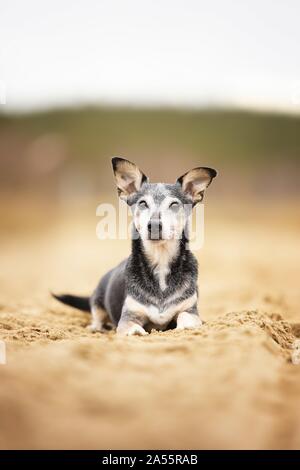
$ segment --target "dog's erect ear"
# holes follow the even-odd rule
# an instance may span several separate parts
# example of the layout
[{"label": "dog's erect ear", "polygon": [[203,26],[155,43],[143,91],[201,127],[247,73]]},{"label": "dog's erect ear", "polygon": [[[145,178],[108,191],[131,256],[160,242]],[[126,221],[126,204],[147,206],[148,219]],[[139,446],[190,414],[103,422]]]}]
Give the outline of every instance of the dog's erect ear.
[{"label": "dog's erect ear", "polygon": [[135,164],[125,159],[118,157],[112,157],[112,163],[114,174],[119,196],[122,199],[127,200],[128,196],[132,195],[138,191],[145,182],[148,182],[148,178],[144,174]]},{"label": "dog's erect ear", "polygon": [[192,199],[193,205],[201,201],[202,201],[205,189],[208,187],[212,180],[217,174],[216,170],[209,168],[203,167],[199,167],[191,170],[186,173],[177,179],[176,183],[180,185],[183,191],[186,195]]}]

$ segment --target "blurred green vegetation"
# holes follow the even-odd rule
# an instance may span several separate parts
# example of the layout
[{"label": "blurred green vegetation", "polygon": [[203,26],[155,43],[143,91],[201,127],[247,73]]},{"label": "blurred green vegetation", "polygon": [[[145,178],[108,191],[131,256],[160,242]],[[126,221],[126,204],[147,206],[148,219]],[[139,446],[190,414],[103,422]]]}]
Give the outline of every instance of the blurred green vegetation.
[{"label": "blurred green vegetation", "polygon": [[[106,108],[84,107],[37,112],[29,114],[0,115],[0,139],[1,179],[2,183],[19,185],[32,174],[30,166],[39,157],[29,158],[34,142],[44,136],[55,136],[63,139],[65,158],[59,159],[54,173],[67,172],[75,168],[92,175],[104,168],[101,182],[106,188],[108,160],[112,155],[121,155],[138,162],[156,177],[173,179],[189,167],[198,164],[215,167],[229,173],[229,171],[249,173],[268,170],[269,176],[275,168],[277,175],[291,174],[294,179],[299,167],[300,155],[300,117],[291,115],[211,109],[197,110],[120,108],[114,107]],[[44,154],[42,145],[40,158],[53,158]]]},{"label": "blurred green vegetation", "polygon": [[195,154],[204,152],[210,157],[236,161],[246,160],[251,157],[259,160],[263,158],[281,158],[284,154],[285,158],[296,159],[300,158],[300,117],[293,116],[247,112],[210,110],[192,111],[165,109],[94,108],[59,110],[23,115],[0,116],[0,130],[8,127],[18,133],[28,133],[32,138],[43,133],[61,133],[66,135],[73,153],[78,157],[93,157],[108,154],[113,146],[121,147],[126,146],[151,148],[155,144],[165,146],[170,143]]}]

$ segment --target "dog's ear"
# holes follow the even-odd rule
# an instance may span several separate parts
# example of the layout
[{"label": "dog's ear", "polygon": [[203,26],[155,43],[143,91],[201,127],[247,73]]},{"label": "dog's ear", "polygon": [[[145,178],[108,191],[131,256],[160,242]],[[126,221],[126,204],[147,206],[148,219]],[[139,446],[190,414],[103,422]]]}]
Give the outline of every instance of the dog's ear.
[{"label": "dog's ear", "polygon": [[189,171],[177,179],[176,183],[180,185],[183,191],[192,201],[194,205],[203,200],[204,193],[205,189],[208,187],[212,180],[217,174],[216,170],[210,168],[202,167],[198,167]]},{"label": "dog's ear", "polygon": [[122,199],[127,200],[128,196],[132,195],[138,191],[145,182],[148,182],[148,179],[144,173],[133,163],[125,159],[118,157],[112,157],[112,163],[115,180],[117,186],[119,197]]}]

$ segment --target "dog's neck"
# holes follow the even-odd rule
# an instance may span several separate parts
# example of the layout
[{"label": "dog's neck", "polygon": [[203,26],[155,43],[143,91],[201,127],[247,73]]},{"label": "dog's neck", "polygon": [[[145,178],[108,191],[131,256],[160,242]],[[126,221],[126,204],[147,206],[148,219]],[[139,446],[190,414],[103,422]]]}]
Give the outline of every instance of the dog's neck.
[{"label": "dog's neck", "polygon": [[161,290],[165,290],[167,286],[166,281],[167,275],[169,274],[172,261],[178,256],[180,240],[174,240],[155,241],[147,240],[143,240],[143,246],[148,260],[153,269],[153,271],[159,282]]},{"label": "dog's neck", "polygon": [[167,277],[171,270],[173,265],[179,266],[185,260],[184,251],[189,250],[188,245],[188,241],[184,234],[182,234],[182,238],[169,240],[157,241],[154,242],[150,240],[133,239],[132,244],[132,255],[142,257],[144,258],[144,262],[148,264],[155,277],[157,278],[160,288],[163,292],[167,287]]}]

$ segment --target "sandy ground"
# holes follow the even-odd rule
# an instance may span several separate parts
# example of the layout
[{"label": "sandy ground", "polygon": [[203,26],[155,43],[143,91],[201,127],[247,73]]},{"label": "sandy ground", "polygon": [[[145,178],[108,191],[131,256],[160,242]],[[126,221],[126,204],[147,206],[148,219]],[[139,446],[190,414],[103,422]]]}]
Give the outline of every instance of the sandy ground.
[{"label": "sandy ground", "polygon": [[[0,308],[0,338],[7,343],[7,365],[0,365],[0,448],[153,448],[170,449],[189,448],[300,448],[300,365],[293,364],[298,351],[293,348],[300,331],[299,325],[299,222],[295,221],[295,210],[290,205],[257,211],[253,210],[220,215],[212,209],[206,213],[205,247],[198,253],[200,265],[200,307],[205,324],[198,332],[155,332],[146,337],[119,338],[112,332],[105,334],[91,334],[85,328],[89,320],[88,315],[58,304],[50,298],[49,291],[69,291],[80,294],[89,294],[102,274],[129,253],[129,243],[97,240],[95,234],[96,221],[93,215],[85,222],[76,214],[59,218],[32,231],[27,228],[5,230],[1,237]],[[27,218],[21,210],[20,221]]]}]

